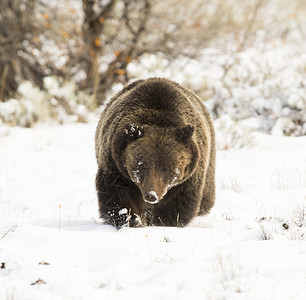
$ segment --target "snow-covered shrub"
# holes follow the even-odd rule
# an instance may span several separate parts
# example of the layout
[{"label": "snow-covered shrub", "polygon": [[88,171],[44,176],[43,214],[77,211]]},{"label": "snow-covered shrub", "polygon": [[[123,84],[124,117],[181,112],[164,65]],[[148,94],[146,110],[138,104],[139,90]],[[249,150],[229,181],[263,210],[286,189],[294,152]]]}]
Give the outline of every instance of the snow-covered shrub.
[{"label": "snow-covered shrub", "polygon": [[14,99],[11,99],[5,102],[0,102],[0,121],[12,125],[16,125],[24,127],[31,127],[37,122],[49,120],[54,120],[59,123],[80,122],[86,122],[94,105],[94,101],[93,97],[83,92],[78,91],[77,85],[73,82],[64,82],[61,78],[53,77],[46,77],[44,80],[44,90],[34,87],[31,82],[27,81],[20,84],[18,88],[18,93]]},{"label": "snow-covered shrub", "polygon": [[87,120],[89,111],[93,109],[95,105],[93,96],[89,95],[82,91],[78,91],[78,88],[76,83],[72,81],[65,81],[60,78],[54,77],[46,77],[44,80],[44,85],[48,93],[51,97],[50,101],[54,109],[55,117],[60,123],[73,122],[86,122]]},{"label": "snow-covered shrub", "polygon": [[10,99],[6,102],[2,103],[0,101],[0,122],[14,126],[16,125],[26,127],[31,127],[34,123],[38,121],[38,115],[34,105],[30,102],[26,100],[17,101],[16,99]]},{"label": "snow-covered shrub", "polygon": [[160,53],[155,54],[157,55],[149,54],[145,54],[140,58],[138,62],[136,61],[133,62],[128,65],[127,70],[128,73],[130,78],[138,78],[161,77],[169,77],[173,76],[173,74],[169,68],[169,61]]},{"label": "snow-covered shrub", "polygon": [[[277,135],[300,136],[306,134],[306,86],[305,84],[306,72],[301,72],[300,65],[306,63],[305,56],[296,56],[296,62],[292,64],[290,52],[292,49],[282,46],[279,52],[274,50],[274,59],[270,58],[273,54],[268,51],[264,52],[250,48],[242,53],[237,53],[234,61],[221,77],[217,78],[205,77],[205,87],[212,91],[208,98],[207,104],[216,120],[223,119],[225,115],[229,115],[235,123],[231,131],[239,134],[237,127],[241,121],[255,118],[259,121],[253,129]],[[214,63],[218,64],[218,58]],[[244,135],[243,129],[240,134]]]}]

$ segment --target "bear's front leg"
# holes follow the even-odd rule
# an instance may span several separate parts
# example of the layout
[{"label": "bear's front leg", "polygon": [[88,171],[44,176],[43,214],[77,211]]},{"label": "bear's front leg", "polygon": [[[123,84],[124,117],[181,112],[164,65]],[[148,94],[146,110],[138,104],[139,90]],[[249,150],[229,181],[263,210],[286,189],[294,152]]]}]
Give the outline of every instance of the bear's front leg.
[{"label": "bear's front leg", "polygon": [[132,199],[131,192],[134,189],[130,187],[128,182],[120,175],[108,176],[106,177],[101,170],[97,172],[96,181],[96,187],[98,196],[98,200],[100,216],[104,221],[105,223],[113,226],[119,229],[123,227],[139,227],[143,226],[141,218],[137,215],[137,208]]},{"label": "bear's front leg", "polygon": [[188,225],[188,224],[198,213],[200,203],[200,199],[194,191],[189,193],[181,193],[177,195],[173,198],[171,197],[165,201],[161,201],[156,208],[152,209],[149,223],[151,225],[160,226],[183,227]]},{"label": "bear's front leg", "polygon": [[105,223],[113,226],[117,228],[118,229],[120,229],[124,227],[142,227],[143,225],[140,217],[137,215],[133,213],[126,208],[123,208],[119,209],[119,207],[117,208],[112,208],[100,209],[100,216],[104,221]]}]

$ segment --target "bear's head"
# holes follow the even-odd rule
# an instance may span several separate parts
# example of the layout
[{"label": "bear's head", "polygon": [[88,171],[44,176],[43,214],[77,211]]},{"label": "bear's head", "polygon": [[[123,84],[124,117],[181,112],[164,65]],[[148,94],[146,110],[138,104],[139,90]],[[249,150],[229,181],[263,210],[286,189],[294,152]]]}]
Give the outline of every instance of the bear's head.
[{"label": "bear's head", "polygon": [[121,142],[113,151],[117,155],[116,162],[119,169],[123,175],[131,180],[137,185],[141,192],[144,201],[152,204],[159,203],[171,188],[182,183],[189,178],[193,174],[197,164],[199,155],[199,151],[194,138],[194,128],[189,125],[184,126],[180,128],[164,128],[148,125],[142,126],[133,124],[129,124],[123,129],[123,133],[120,138]]}]

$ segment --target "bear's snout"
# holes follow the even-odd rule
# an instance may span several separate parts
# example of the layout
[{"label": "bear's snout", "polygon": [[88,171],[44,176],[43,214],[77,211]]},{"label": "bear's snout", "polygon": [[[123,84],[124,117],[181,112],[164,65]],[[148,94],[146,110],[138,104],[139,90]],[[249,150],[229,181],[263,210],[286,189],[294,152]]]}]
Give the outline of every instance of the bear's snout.
[{"label": "bear's snout", "polygon": [[155,191],[147,191],[146,193],[145,191],[144,200],[147,202],[151,204],[155,204],[158,203],[159,199],[159,197]]}]

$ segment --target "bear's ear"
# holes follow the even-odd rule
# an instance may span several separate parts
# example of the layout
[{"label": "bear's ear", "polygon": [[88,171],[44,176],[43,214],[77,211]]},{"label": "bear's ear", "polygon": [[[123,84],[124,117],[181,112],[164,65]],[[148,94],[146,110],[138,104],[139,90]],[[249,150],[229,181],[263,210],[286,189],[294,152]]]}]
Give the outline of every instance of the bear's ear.
[{"label": "bear's ear", "polygon": [[140,126],[132,124],[129,124],[125,126],[125,133],[127,137],[128,140],[134,140],[143,136],[144,130],[143,126]]},{"label": "bear's ear", "polygon": [[183,142],[184,143],[188,142],[192,136],[194,132],[194,127],[190,125],[188,125],[183,128],[178,130],[177,132],[179,141]]}]

